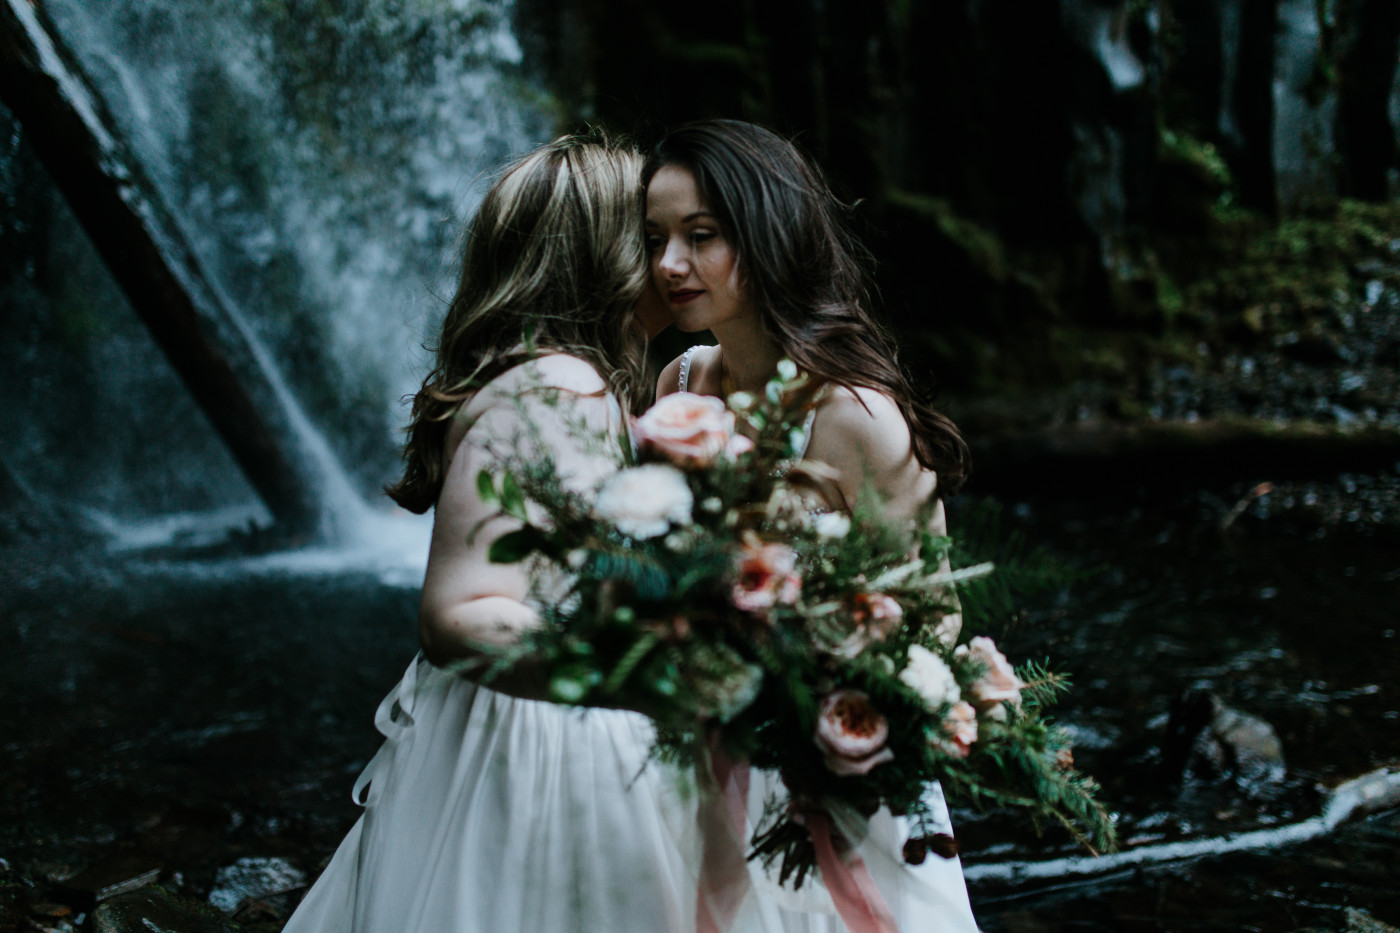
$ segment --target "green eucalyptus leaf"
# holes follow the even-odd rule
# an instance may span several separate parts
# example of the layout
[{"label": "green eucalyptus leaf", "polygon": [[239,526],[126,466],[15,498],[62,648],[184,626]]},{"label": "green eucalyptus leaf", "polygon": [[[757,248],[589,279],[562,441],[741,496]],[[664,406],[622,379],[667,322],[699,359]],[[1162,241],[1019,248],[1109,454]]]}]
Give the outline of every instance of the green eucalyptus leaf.
[{"label": "green eucalyptus leaf", "polygon": [[476,480],[477,492],[482,502],[488,505],[496,505],[498,498],[494,484],[494,479],[489,471],[483,470],[477,474]]},{"label": "green eucalyptus leaf", "polygon": [[507,514],[523,521],[527,520],[524,495],[513,473],[507,472],[502,476],[500,495],[501,508]]},{"label": "green eucalyptus leaf", "polygon": [[493,563],[516,563],[522,560],[538,549],[542,542],[538,531],[529,527],[504,535],[492,542],[488,552],[488,559]]}]

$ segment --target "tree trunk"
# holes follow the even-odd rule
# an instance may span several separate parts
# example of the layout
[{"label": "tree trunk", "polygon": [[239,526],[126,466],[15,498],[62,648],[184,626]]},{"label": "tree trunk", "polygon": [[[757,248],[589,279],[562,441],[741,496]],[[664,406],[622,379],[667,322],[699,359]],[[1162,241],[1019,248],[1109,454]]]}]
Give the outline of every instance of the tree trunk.
[{"label": "tree trunk", "polygon": [[314,485],[317,473],[300,447],[288,412],[240,327],[119,136],[114,125],[34,0],[0,0],[0,96],[22,127],[27,140],[77,216],[131,304],[232,453],[246,477],[278,521],[293,535],[317,531],[326,511]]},{"label": "tree trunk", "polygon": [[1389,98],[1396,67],[1396,48],[1400,41],[1400,4],[1393,0],[1346,0],[1337,14],[1342,33],[1342,48],[1339,56],[1336,140],[1340,164],[1340,186],[1344,195],[1377,201],[1387,198],[1387,173],[1398,166],[1394,131],[1389,118]]}]

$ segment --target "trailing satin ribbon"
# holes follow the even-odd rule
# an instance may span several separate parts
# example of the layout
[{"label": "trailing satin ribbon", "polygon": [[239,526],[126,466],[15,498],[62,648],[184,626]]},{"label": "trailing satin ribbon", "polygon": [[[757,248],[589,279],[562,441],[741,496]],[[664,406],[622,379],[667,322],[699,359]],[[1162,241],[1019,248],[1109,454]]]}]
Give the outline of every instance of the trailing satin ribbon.
[{"label": "trailing satin ribbon", "polygon": [[724,933],[731,925],[751,886],[746,854],[747,806],[750,773],[747,761],[733,762],[716,741],[711,741],[709,752],[710,768],[715,786],[701,800],[698,816],[703,842],[699,887],[697,893],[697,933]]},{"label": "trailing satin ribbon", "polygon": [[842,919],[851,933],[900,933],[886,902],[863,860],[853,852],[844,858],[836,852],[832,837],[830,816],[823,810],[803,810],[803,817],[815,849],[817,863],[823,881]]}]

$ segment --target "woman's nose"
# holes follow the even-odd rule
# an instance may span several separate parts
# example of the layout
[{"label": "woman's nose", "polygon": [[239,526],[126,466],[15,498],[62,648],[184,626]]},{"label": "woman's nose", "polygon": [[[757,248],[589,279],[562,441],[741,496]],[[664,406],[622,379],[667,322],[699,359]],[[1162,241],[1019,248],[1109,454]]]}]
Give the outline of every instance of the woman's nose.
[{"label": "woman's nose", "polygon": [[683,278],[688,274],[690,262],[689,254],[684,243],[668,241],[663,250],[658,265],[659,269],[663,275],[669,278]]}]

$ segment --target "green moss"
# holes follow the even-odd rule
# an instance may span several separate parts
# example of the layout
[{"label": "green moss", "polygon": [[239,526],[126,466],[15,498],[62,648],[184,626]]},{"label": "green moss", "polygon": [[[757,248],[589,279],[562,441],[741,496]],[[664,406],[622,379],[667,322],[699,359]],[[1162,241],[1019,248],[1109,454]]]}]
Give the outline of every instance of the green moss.
[{"label": "green moss", "polygon": [[1400,239],[1400,204],[1377,204],[1345,200],[1324,214],[1287,220],[1272,227],[1239,214],[1230,219],[1217,239],[1212,265],[1202,269],[1185,296],[1187,303],[1211,309],[1255,335],[1291,327],[1351,292],[1358,281],[1351,271],[1356,264],[1372,259],[1393,267],[1394,258],[1390,244]]},{"label": "green moss", "polygon": [[1200,140],[1186,133],[1177,132],[1162,126],[1159,136],[1159,157],[1166,161],[1173,161],[1191,168],[1202,178],[1208,180],[1224,191],[1233,187],[1233,179],[1227,163],[1212,143]]}]

